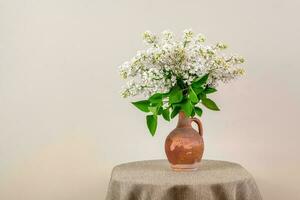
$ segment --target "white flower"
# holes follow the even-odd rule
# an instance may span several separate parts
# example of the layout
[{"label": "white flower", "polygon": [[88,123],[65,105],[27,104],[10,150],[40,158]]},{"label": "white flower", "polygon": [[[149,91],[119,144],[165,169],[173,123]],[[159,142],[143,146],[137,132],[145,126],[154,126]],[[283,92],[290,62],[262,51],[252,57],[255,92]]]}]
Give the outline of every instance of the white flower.
[{"label": "white flower", "polygon": [[163,38],[162,39],[163,43],[168,43],[173,42],[174,35],[171,31],[167,30],[166,30],[162,32]]},{"label": "white flower", "polygon": [[177,84],[177,80],[182,80],[188,87],[195,79],[208,73],[209,75],[208,84],[211,86],[217,86],[220,81],[225,83],[242,75],[244,71],[242,68],[236,66],[245,62],[242,57],[234,55],[227,57],[220,52],[228,46],[222,43],[218,43],[215,45],[204,45],[205,37],[202,35],[193,36],[196,35],[190,30],[185,30],[183,36],[183,40],[175,40],[172,32],[168,31],[164,31],[161,38],[147,30],[143,35],[144,41],[149,45],[147,49],[140,51],[129,61],[119,67],[120,74],[123,79],[127,80],[127,83],[123,90],[122,95],[124,97],[134,96],[142,94],[142,95],[149,96],[155,93],[162,93],[169,92],[172,87]]}]

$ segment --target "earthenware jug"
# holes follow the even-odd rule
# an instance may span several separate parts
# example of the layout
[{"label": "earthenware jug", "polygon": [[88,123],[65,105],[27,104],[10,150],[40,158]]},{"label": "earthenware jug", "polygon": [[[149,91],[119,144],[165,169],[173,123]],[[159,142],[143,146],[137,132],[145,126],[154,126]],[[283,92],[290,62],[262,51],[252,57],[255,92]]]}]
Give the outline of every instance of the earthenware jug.
[{"label": "earthenware jug", "polygon": [[[171,164],[171,168],[176,171],[187,171],[196,170],[198,167],[203,155],[204,149],[203,133],[203,129],[201,121],[197,118],[193,117],[191,118],[186,116],[183,111],[179,113],[177,126],[167,137],[165,143],[165,150],[168,160]],[[192,126],[192,122],[196,123],[198,127],[198,132]]]}]

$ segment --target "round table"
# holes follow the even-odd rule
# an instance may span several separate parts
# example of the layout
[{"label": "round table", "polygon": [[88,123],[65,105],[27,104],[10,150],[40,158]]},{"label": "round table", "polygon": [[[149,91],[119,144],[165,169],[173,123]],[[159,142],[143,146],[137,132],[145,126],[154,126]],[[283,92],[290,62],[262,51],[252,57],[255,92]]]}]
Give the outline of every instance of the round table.
[{"label": "round table", "polygon": [[261,200],[262,198],[253,177],[239,164],[224,161],[202,160],[198,170],[189,172],[176,172],[171,170],[167,160],[153,160],[149,161],[142,161],[134,162],[118,165],[113,169],[107,195],[106,200]]}]

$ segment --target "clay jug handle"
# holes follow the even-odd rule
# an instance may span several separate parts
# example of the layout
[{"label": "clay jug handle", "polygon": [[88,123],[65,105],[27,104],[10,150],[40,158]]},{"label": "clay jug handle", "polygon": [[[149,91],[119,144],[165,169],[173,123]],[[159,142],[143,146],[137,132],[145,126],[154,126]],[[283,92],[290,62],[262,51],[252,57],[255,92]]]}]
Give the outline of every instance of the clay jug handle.
[{"label": "clay jug handle", "polygon": [[201,121],[197,118],[193,117],[192,120],[192,122],[195,122],[197,124],[200,136],[203,137],[203,129]]}]

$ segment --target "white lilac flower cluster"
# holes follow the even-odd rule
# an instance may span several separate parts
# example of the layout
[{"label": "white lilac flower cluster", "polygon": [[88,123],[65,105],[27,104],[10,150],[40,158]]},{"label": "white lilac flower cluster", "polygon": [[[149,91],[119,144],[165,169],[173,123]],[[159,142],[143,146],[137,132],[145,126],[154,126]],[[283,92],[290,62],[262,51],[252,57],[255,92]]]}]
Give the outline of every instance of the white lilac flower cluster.
[{"label": "white lilac flower cluster", "polygon": [[147,49],[138,52],[130,61],[126,62],[119,67],[121,77],[128,81],[122,92],[122,96],[125,97],[134,96],[142,94],[147,97],[156,93],[164,93],[169,91],[180,79],[188,87],[195,79],[206,74],[209,74],[209,78],[207,83],[209,86],[216,87],[220,81],[225,83],[242,75],[244,70],[237,66],[245,61],[242,57],[234,55],[226,56],[221,52],[228,47],[222,43],[218,43],[214,45],[204,45],[205,38],[202,34],[196,35],[190,30],[184,30],[183,36],[181,40],[175,40],[172,32],[168,31],[164,31],[159,35],[152,34],[150,31],[146,31],[143,35],[143,39],[147,45]]}]

